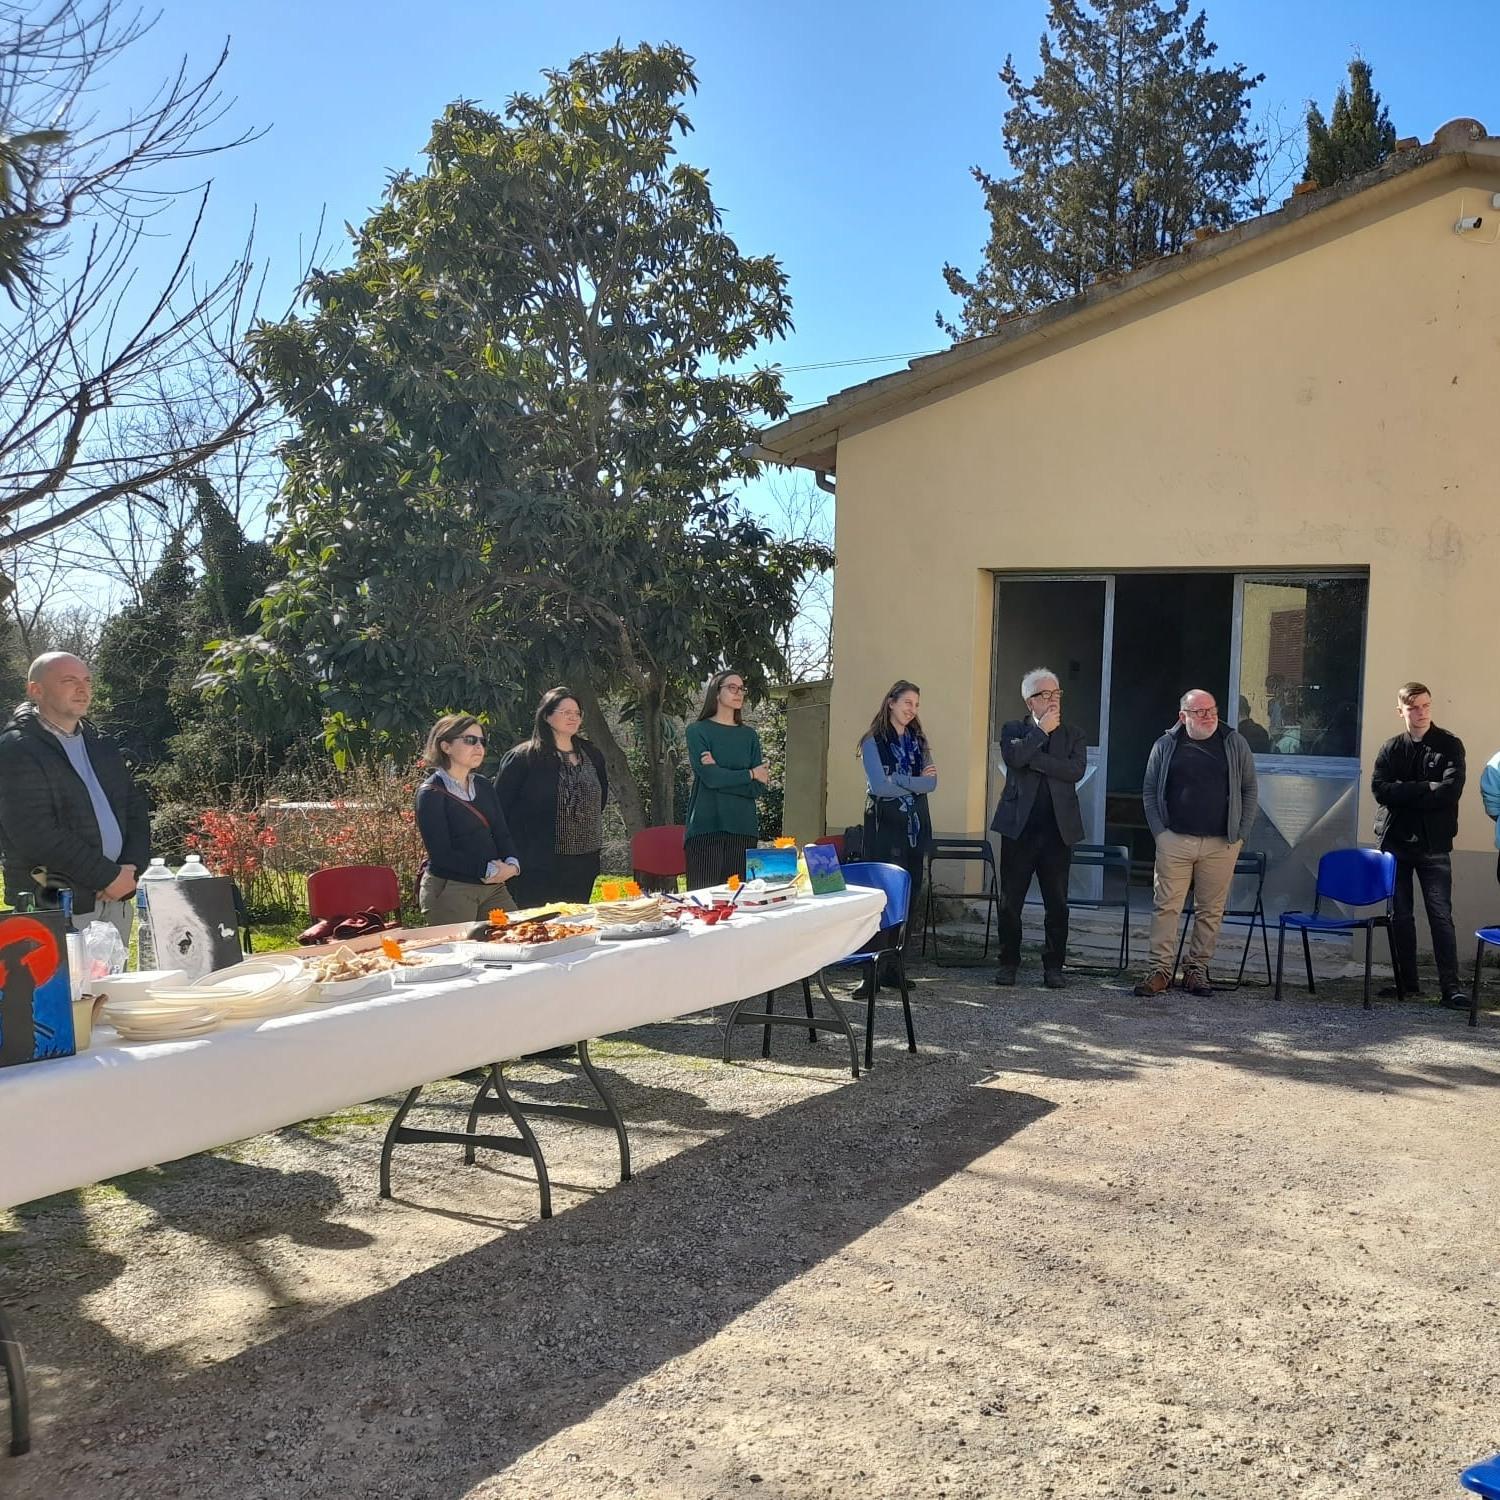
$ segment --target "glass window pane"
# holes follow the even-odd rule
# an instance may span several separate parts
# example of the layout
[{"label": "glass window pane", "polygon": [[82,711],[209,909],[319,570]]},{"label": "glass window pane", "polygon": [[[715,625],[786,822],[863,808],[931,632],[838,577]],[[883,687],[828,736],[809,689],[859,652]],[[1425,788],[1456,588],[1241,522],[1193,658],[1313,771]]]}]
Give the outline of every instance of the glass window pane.
[{"label": "glass window pane", "polygon": [[1359,756],[1362,659],[1368,582],[1364,578],[1292,579],[1245,579],[1241,625],[1240,692],[1236,726],[1257,754]]}]

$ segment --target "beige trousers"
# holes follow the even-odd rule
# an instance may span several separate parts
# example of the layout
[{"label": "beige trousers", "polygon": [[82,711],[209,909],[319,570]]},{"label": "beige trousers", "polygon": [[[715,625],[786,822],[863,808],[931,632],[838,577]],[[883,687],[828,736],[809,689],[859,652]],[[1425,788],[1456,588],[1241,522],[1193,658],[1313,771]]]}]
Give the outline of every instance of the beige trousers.
[{"label": "beige trousers", "polygon": [[517,909],[506,883],[493,884],[475,883],[444,879],[427,872],[422,877],[419,889],[420,908],[429,925],[485,921],[490,911],[499,908],[509,912]]},{"label": "beige trousers", "polygon": [[1157,838],[1153,880],[1153,914],[1150,938],[1151,969],[1170,974],[1174,965],[1179,919],[1190,889],[1194,894],[1195,917],[1183,967],[1207,970],[1215,950],[1235,866],[1243,841],[1230,842],[1226,838],[1179,835],[1165,829]]}]

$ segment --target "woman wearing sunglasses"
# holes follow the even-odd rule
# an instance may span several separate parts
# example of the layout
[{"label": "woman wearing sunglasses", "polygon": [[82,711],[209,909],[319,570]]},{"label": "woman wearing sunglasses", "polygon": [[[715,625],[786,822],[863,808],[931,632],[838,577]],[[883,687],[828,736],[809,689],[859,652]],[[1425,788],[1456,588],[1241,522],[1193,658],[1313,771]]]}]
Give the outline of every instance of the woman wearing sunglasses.
[{"label": "woman wearing sunglasses", "polygon": [[438,720],[427,739],[422,760],[433,770],[415,794],[416,821],[428,855],[419,890],[420,907],[429,924],[480,921],[494,908],[516,909],[505,886],[521,869],[515,846],[493,784],[477,772],[485,757],[486,743],[482,725],[472,714],[449,714]]}]

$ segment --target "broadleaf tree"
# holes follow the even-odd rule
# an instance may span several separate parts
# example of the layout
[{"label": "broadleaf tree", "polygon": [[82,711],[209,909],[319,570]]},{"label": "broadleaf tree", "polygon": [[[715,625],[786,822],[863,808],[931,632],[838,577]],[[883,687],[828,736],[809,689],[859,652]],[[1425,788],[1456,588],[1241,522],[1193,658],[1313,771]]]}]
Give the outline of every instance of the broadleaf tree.
[{"label": "broadleaf tree", "polygon": [[1315,103],[1309,103],[1306,119],[1307,149],[1305,177],[1325,188],[1378,166],[1395,151],[1396,131],[1377,91],[1373,87],[1371,64],[1356,55],[1348,64],[1348,82],[1337,90],[1330,123]]},{"label": "broadleaf tree", "polygon": [[946,264],[944,280],[961,305],[956,322],[939,315],[938,324],[954,339],[991,333],[1006,318],[1082,292],[1100,278],[1110,278],[1183,248],[1200,227],[1223,229],[1262,206],[1253,190],[1262,144],[1250,121],[1251,95],[1263,76],[1218,63],[1203,11],[1190,17],[1188,0],[1049,0],[1047,30],[1040,40],[1040,72],[1028,83],[1009,55],[999,75],[1010,101],[1001,130],[1012,173],[1001,177],[975,166],[990,222],[982,263],[972,275]]},{"label": "broadleaf tree", "polygon": [[[772,256],[744,254],[725,231],[704,170],[677,157],[696,75],[679,47],[644,45],[585,55],[497,113],[461,100],[434,124],[423,171],[394,176],[380,208],[353,234],[353,263],[309,278],[305,315],[260,328],[253,341],[266,382],[294,423],[277,519],[288,574],[265,598],[258,634],[222,645],[210,676],[265,713],[293,693],[316,701],[338,755],[404,750],[440,710],[465,707],[517,730],[540,688],[567,680],[582,696],[588,729],[604,749],[629,827],[673,816],[667,717],[688,707],[704,677],[729,662],[757,689],[784,670],[780,645],[805,573],[832,564],[827,547],[779,539],[744,509],[736,492],[757,470],[748,450],[758,426],[787,411],[779,374],[748,362],[791,325],[785,275]],[[649,785],[644,805],[599,705],[613,698],[640,724]]]}]

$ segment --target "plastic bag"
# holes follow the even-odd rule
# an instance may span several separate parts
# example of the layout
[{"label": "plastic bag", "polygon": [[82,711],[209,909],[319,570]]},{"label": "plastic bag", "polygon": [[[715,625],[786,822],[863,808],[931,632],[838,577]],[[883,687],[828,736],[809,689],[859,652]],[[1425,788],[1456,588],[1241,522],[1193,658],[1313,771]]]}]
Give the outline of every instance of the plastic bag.
[{"label": "plastic bag", "polygon": [[84,957],[84,974],[89,981],[106,975],[125,972],[127,962],[127,948],[116,927],[106,921],[92,921],[81,932]]}]

